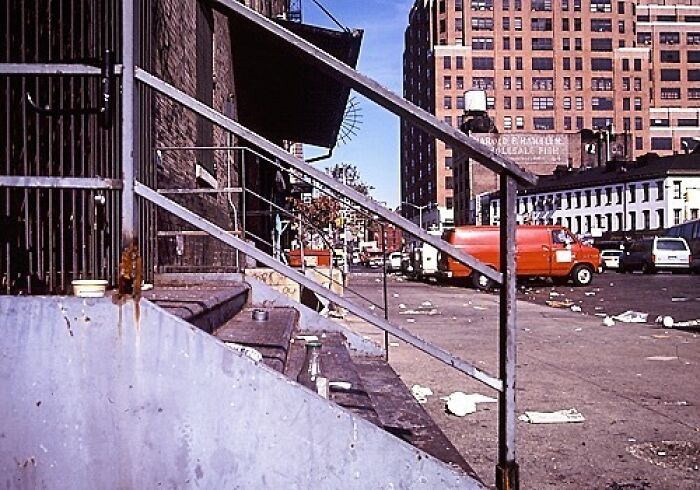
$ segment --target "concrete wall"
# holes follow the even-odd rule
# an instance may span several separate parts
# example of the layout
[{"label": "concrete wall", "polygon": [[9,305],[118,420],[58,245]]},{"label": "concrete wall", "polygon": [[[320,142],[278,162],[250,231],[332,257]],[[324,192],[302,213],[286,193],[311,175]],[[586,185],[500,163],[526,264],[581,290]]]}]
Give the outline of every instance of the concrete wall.
[{"label": "concrete wall", "polygon": [[385,432],[234,351],[212,337],[180,321],[147,302],[117,306],[108,299],[92,300],[57,297],[0,298],[0,397],[3,406],[0,433],[0,485],[9,488],[247,488],[482,488],[475,482]]}]

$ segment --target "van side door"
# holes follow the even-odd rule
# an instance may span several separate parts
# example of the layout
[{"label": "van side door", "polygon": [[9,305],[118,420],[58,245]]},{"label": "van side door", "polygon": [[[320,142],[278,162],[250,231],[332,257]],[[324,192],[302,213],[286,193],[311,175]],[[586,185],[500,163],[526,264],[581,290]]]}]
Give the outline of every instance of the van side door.
[{"label": "van side door", "polygon": [[564,229],[552,229],[550,235],[551,240],[550,271],[551,277],[561,277],[569,274],[573,265],[575,259],[574,255],[573,246],[575,242],[574,238]]}]

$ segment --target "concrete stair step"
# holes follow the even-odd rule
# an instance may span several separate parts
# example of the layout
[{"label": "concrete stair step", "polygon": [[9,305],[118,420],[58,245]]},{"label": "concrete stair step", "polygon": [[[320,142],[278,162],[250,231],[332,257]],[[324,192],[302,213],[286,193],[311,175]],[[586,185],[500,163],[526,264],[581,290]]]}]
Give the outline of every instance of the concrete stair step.
[{"label": "concrete stair step", "polygon": [[[212,332],[216,337],[225,342],[232,342],[253,348],[262,354],[264,363],[279,372],[283,372],[287,361],[292,336],[297,324],[299,315],[296,309],[288,307],[275,307],[267,308],[245,307],[238,314]],[[252,318],[254,310],[262,310],[267,312],[268,316],[267,320],[260,321]]]},{"label": "concrete stair step", "polygon": [[397,374],[384,359],[368,357],[355,357],[353,360],[356,372],[358,373],[381,423],[386,430],[403,439],[407,442],[444,462],[455,465],[474,478],[478,478],[475,472],[444,434],[426,411],[415,399],[409,390]]},{"label": "concrete stair step", "polygon": [[211,333],[218,327],[240,312],[248,300],[249,286],[241,283],[215,284],[202,283],[198,284],[166,284],[157,284],[152,290],[143,293],[143,297],[156,304],[170,313],[179,317],[205,331]]},{"label": "concrete stair step", "polygon": [[[380,422],[359,376],[346,345],[345,337],[341,333],[333,332],[327,332],[320,334],[305,332],[301,332],[300,335],[317,335],[322,345],[320,362],[322,375],[330,381],[340,381],[349,382],[352,387],[348,390],[331,389],[329,393],[329,399],[348,410],[381,427]],[[305,342],[297,338],[292,344],[289,359],[284,373],[290,378],[296,380],[301,370],[305,357]]]}]

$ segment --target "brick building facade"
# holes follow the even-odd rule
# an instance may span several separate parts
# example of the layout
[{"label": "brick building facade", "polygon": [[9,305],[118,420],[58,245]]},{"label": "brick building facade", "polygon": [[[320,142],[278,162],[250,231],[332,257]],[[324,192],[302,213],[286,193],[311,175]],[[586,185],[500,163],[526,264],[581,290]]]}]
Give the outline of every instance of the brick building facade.
[{"label": "brick building facade", "polygon": [[[700,51],[696,51],[695,19],[700,19],[700,4],[695,0],[683,0],[682,5],[658,7],[628,1],[594,0],[418,0],[410,11],[404,55],[404,96],[457,127],[463,121],[466,89],[484,90],[487,95],[487,109],[499,133],[568,135],[582,130],[623,135],[632,157],[652,151],[665,155],[682,149],[683,139],[700,130],[700,94]],[[404,123],[401,134],[402,200],[422,204],[434,202],[449,209],[455,205],[454,186],[467,187],[468,198],[495,189],[493,175],[478,164],[459,174],[460,184],[452,174],[456,159],[451,150]],[[559,162],[519,162],[535,173],[549,174]],[[573,151],[572,167],[581,166],[580,152]],[[464,217],[455,216],[455,223]]]}]

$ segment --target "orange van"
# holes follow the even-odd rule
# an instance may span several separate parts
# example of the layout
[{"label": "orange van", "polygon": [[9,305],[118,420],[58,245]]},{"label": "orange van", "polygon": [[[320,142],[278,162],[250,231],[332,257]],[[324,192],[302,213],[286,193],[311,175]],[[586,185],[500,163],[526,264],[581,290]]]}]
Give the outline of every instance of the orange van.
[{"label": "orange van", "polygon": [[[600,255],[596,248],[586,245],[577,240],[569,230],[560,226],[534,225],[518,225],[516,232],[516,273],[518,277],[551,277],[558,282],[565,282],[570,279],[578,286],[585,286],[591,283],[594,271],[598,271],[600,266]],[[444,232],[443,239],[457,248],[462,250],[494,269],[500,270],[500,228],[495,226],[462,226]],[[475,287],[486,290],[492,286],[492,281],[488,278],[442,253],[439,268],[441,276],[453,278],[470,278]]]}]

